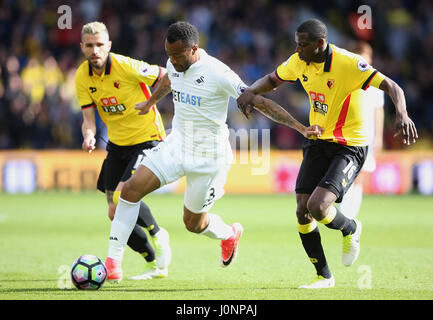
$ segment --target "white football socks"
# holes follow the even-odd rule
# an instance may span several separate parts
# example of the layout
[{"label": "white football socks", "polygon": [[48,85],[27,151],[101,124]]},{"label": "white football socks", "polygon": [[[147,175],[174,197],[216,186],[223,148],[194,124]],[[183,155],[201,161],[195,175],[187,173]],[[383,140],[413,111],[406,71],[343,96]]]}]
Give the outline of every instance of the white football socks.
[{"label": "white football socks", "polygon": [[108,255],[110,258],[121,261],[123,257],[124,251],[128,240],[136,223],[138,218],[140,205],[140,201],[136,203],[129,202],[119,197],[119,201],[116,208],[115,215],[111,225],[111,226]]},{"label": "white football socks", "polygon": [[343,198],[343,200],[340,204],[340,211],[347,217],[352,219],[356,217],[358,215],[361,205],[363,193],[363,187],[362,185],[352,184],[352,185],[346,193]]},{"label": "white football socks", "polygon": [[207,215],[209,222],[209,223],[206,229],[199,234],[201,234],[213,239],[218,239],[225,240],[232,236],[233,235],[233,231],[232,227],[228,225],[222,220],[220,216],[216,215],[217,214],[208,213]]}]

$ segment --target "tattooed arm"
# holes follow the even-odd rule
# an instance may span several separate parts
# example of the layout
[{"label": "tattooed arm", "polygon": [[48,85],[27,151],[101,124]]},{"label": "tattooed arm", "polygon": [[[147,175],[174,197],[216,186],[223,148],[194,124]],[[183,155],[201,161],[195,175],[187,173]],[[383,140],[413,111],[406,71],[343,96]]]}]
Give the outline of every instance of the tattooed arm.
[{"label": "tattooed arm", "polygon": [[320,137],[324,130],[320,126],[316,125],[306,127],[298,121],[289,113],[278,104],[272,100],[263,97],[259,95],[256,95],[252,98],[251,103],[255,109],[259,111],[264,115],[270,119],[274,121],[282,124],[294,129],[300,133],[307,138],[313,136]]},{"label": "tattooed arm", "polygon": [[148,100],[140,103],[137,103],[135,109],[140,110],[139,115],[142,115],[147,113],[150,111],[151,107],[157,103],[170,92],[171,92],[171,83],[168,77],[168,72],[167,74],[166,72],[157,85],[155,90],[154,92]]}]

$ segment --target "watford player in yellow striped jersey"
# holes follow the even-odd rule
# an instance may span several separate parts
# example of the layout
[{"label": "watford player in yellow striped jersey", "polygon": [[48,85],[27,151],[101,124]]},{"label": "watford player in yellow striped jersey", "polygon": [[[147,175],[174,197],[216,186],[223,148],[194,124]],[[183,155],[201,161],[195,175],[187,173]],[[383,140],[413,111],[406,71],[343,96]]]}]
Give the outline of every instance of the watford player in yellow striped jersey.
[{"label": "watford player in yellow striped jersey", "polygon": [[[79,67],[76,72],[76,88],[78,100],[81,105],[83,117],[82,129],[83,139],[82,149],[90,153],[95,149],[95,136],[96,132],[95,115],[96,109],[106,126],[109,140],[107,144],[107,156],[103,163],[97,184],[99,190],[106,193],[108,205],[108,217],[113,220],[121,189],[125,181],[133,174],[136,164],[144,155],[144,150],[152,148],[165,138],[165,131],[161,116],[156,106],[145,116],[139,115],[139,111],[134,110],[136,103],[149,99],[151,95],[150,87],[154,87],[166,72],[165,68],[142,61],[110,52],[112,46],[106,26],[100,22],[92,22],[83,26],[81,37],[81,49],[86,59]],[[135,251],[141,254],[146,261],[144,273],[138,278],[145,279],[167,276],[167,268],[171,258],[171,253],[167,231],[158,226],[146,204],[141,201],[138,221],[128,241],[128,245]],[[142,228],[147,228],[152,239],[153,245],[149,242],[146,233]]]},{"label": "watford player in yellow striped jersey", "polygon": [[359,256],[362,225],[359,220],[346,218],[333,203],[340,203],[344,195],[359,173],[367,155],[368,135],[368,124],[365,114],[363,90],[371,86],[381,89],[391,97],[396,109],[395,136],[402,135],[403,144],[414,143],[418,137],[414,123],[407,114],[404,92],[396,83],[365,62],[361,57],[327,42],[327,28],[322,22],[316,19],[304,21],[297,29],[295,36],[296,44],[296,52],[272,72],[253,83],[238,99],[238,106],[248,118],[253,109],[252,104],[255,95],[270,91],[285,83],[292,83],[299,80],[309,97],[310,105],[309,125],[316,125],[323,129],[321,136],[312,136],[306,139],[303,145],[303,159],[296,183],[296,191],[298,230],[304,248],[318,275],[311,284],[303,285],[299,288],[327,288],[335,286],[335,281],[327,263],[316,221],[332,229],[341,230],[343,238],[342,263],[346,266],[352,265]]}]

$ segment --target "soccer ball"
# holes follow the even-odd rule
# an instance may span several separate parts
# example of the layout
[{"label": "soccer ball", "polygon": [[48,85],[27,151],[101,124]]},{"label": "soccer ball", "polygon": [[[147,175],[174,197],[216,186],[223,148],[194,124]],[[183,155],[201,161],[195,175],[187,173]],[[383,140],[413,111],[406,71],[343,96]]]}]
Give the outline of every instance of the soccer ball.
[{"label": "soccer ball", "polygon": [[72,265],[71,272],[71,278],[72,282],[77,289],[88,290],[97,290],[103,285],[105,281],[107,276],[107,272],[106,267],[102,260],[94,255],[87,254],[81,256],[77,259],[76,259]]}]

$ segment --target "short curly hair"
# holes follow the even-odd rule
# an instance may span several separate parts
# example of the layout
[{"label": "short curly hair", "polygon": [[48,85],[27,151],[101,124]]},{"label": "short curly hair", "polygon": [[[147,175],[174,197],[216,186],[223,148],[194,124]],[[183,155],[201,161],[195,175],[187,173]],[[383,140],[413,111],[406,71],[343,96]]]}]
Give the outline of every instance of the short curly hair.
[{"label": "short curly hair", "polygon": [[308,33],[310,39],[313,40],[323,39],[327,40],[328,33],[326,25],[321,21],[317,19],[309,19],[301,24],[297,29],[296,32],[303,33],[303,32]]},{"label": "short curly hair", "polygon": [[171,24],[168,29],[166,38],[169,43],[173,43],[179,40],[181,40],[184,45],[188,47],[193,47],[194,45],[198,45],[199,39],[199,33],[197,29],[191,24],[187,22],[183,21],[178,21],[178,22]]}]

